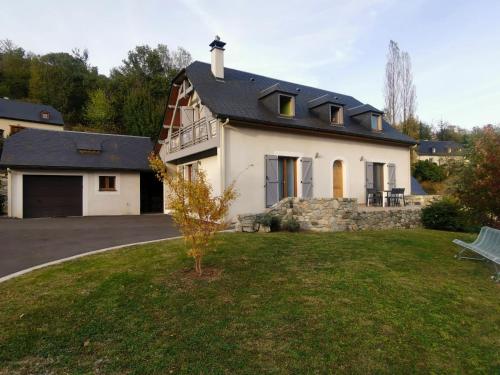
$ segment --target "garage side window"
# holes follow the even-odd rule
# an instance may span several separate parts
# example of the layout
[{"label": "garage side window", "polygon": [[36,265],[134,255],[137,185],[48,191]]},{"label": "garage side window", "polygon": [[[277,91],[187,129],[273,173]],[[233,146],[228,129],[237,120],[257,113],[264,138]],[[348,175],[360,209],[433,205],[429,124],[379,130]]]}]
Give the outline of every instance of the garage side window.
[{"label": "garage side window", "polygon": [[99,176],[99,191],[116,191],[116,176]]}]

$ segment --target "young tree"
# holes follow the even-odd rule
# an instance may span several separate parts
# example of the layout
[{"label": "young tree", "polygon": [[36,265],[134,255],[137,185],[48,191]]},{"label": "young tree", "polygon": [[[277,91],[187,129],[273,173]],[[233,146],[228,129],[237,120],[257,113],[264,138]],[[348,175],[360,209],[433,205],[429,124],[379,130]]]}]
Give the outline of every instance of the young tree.
[{"label": "young tree", "polygon": [[400,86],[401,74],[401,53],[398,45],[395,41],[391,40],[389,44],[389,51],[387,57],[384,92],[385,98],[385,106],[387,119],[392,126],[396,126],[399,120],[400,112]]},{"label": "young tree", "polygon": [[481,133],[475,140],[472,147],[469,151],[467,158],[468,162],[464,163],[463,167],[456,180],[455,187],[455,194],[461,203],[470,210],[472,214],[478,218],[482,223],[491,225],[500,226],[500,155],[500,127],[496,127],[489,125],[484,127]]},{"label": "young tree", "polygon": [[108,130],[112,127],[113,111],[110,101],[108,97],[103,89],[99,88],[91,92],[89,96],[89,99],[85,108],[84,117],[87,122],[92,126],[99,129],[104,130]]},{"label": "young tree", "polygon": [[167,195],[167,208],[171,210],[173,219],[179,228],[189,248],[188,255],[194,258],[197,275],[202,275],[202,258],[210,250],[215,233],[227,227],[226,218],[230,204],[236,197],[234,183],[228,186],[220,196],[213,196],[212,188],[203,170],[199,170],[192,179],[185,179],[181,173],[169,170],[163,161],[157,156],[151,155],[149,159],[150,166],[160,180],[166,185]]}]

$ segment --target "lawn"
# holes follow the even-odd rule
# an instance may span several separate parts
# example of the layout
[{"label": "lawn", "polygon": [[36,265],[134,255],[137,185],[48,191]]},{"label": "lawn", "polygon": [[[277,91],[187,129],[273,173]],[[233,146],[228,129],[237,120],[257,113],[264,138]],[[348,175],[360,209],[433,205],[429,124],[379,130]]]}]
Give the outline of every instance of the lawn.
[{"label": "lawn", "polygon": [[206,257],[205,264],[211,277],[196,279],[187,271],[193,264],[185,255],[182,241],[171,241],[122,249],[47,268],[0,284],[0,374],[63,373],[191,374],[326,373],[500,373],[500,285],[490,281],[491,269],[486,263],[454,260],[453,238],[472,239],[471,235],[423,230],[314,234],[224,234],[219,237],[218,251]]}]

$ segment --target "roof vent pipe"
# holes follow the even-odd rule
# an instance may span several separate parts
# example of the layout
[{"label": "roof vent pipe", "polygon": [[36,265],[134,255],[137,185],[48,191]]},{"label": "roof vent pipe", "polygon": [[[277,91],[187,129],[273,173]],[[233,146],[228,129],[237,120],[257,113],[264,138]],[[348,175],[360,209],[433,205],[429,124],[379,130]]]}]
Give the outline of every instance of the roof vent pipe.
[{"label": "roof vent pipe", "polygon": [[226,43],[222,42],[219,36],[215,36],[215,39],[210,43],[211,51],[211,69],[212,73],[216,79],[224,79],[224,47]]}]

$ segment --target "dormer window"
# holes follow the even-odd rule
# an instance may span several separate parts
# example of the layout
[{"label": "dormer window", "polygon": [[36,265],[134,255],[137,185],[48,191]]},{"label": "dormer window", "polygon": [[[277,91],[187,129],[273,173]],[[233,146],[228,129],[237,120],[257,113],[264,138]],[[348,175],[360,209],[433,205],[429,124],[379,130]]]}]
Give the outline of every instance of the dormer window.
[{"label": "dormer window", "polygon": [[382,119],[381,115],[377,114],[371,114],[371,127],[372,131],[381,131],[382,129]]},{"label": "dormer window", "polygon": [[295,114],[294,101],[294,97],[292,96],[284,95],[280,94],[279,97],[279,114],[282,116],[293,117]]},{"label": "dormer window", "polygon": [[49,112],[45,111],[42,111],[40,114],[41,118],[44,120],[48,120],[50,119],[50,115]]},{"label": "dormer window", "polygon": [[330,122],[334,125],[342,125],[343,123],[343,107],[341,106],[334,105],[330,105]]}]

